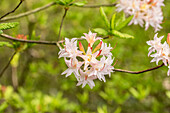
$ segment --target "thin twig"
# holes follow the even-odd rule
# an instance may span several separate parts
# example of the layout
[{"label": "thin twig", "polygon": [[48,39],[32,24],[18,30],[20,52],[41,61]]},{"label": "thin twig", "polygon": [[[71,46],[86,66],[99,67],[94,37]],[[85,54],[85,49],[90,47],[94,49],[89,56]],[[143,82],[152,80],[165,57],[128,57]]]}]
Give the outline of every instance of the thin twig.
[{"label": "thin twig", "polygon": [[28,11],[24,13],[19,14],[14,16],[3,18],[5,19],[0,20],[0,22],[12,20],[16,19],[30,15],[38,12],[46,9],[52,6],[56,5],[56,3],[54,2],[52,2],[46,5],[35,9],[30,11]]},{"label": "thin twig", "polygon": [[49,45],[56,45],[57,42],[53,41],[40,41],[32,40],[28,40],[18,39],[13,37],[6,34],[0,34],[1,37],[11,40],[16,41],[28,43],[42,44]]},{"label": "thin twig", "polygon": [[[56,45],[60,43],[63,43],[64,41],[64,40],[56,42],[52,41],[41,41],[29,40],[17,39],[11,36],[5,34],[1,34],[0,36],[10,40],[22,42],[29,43],[43,44],[48,45]],[[163,66],[164,66],[164,64],[160,64],[162,65],[159,65],[155,67],[148,69],[140,71],[131,71],[119,69],[115,69],[112,71],[121,72],[133,74],[138,74],[150,71],[157,69]],[[79,40],[83,40],[80,38],[76,39]]]},{"label": "thin twig", "polygon": [[133,74],[138,74],[150,71],[157,69],[165,65],[163,64],[165,63],[162,64],[152,68],[140,71],[131,71],[119,69],[115,69],[112,71],[121,72]]},{"label": "thin twig", "polygon": [[[19,14],[14,16],[3,18],[5,19],[0,20],[0,22],[12,20],[27,16],[31,14],[33,14],[46,9],[52,6],[57,5],[57,3],[56,2],[52,2],[44,6],[34,9],[35,10],[28,11],[24,13]],[[73,7],[86,8],[92,8],[107,7],[111,7],[117,5],[115,3],[113,4],[108,4],[94,5],[89,5],[79,6],[75,6]]]},{"label": "thin twig", "polygon": [[0,16],[0,20],[5,17],[12,13],[13,13],[19,8],[23,1],[24,0],[20,0],[19,4],[11,11],[7,13],[1,17]]},{"label": "thin twig", "polygon": [[89,8],[94,8],[107,7],[112,7],[117,5],[114,3],[112,4],[107,4],[95,5],[90,5],[78,6],[76,7]]},{"label": "thin twig", "polygon": [[10,63],[17,52],[15,51],[6,65],[3,69],[0,74],[0,78],[1,78],[6,70],[10,64]]},{"label": "thin twig", "polygon": [[66,16],[67,12],[69,8],[67,7],[63,8],[65,9],[65,11],[61,21],[59,32],[58,41],[60,40],[61,32],[64,20]]}]

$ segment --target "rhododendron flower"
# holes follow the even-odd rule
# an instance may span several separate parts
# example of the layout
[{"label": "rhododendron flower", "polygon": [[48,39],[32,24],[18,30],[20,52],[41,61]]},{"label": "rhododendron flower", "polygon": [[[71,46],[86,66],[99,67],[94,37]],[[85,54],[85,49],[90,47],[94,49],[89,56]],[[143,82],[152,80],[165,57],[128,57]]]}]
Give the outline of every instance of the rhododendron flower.
[{"label": "rhododendron flower", "polygon": [[145,30],[147,30],[149,26],[151,26],[155,28],[155,32],[160,30],[161,29],[163,28],[159,25],[162,24],[163,16],[161,6],[164,6],[163,2],[165,1],[163,0],[119,0],[119,4],[116,5],[117,9],[118,12],[123,11],[127,14],[125,15],[134,15],[134,16],[130,23],[129,24],[129,25],[133,23],[136,24],[138,24],[143,27],[143,26],[145,22]]},{"label": "rhododendron flower", "polygon": [[77,46],[77,42],[76,38],[74,38],[70,40],[67,38],[65,38],[65,43],[64,48],[60,48],[59,57],[59,58],[62,57],[75,57],[83,52],[80,51],[76,49],[79,48]]},{"label": "rhododendron flower", "polygon": [[96,37],[97,33],[92,33],[90,30],[88,34],[86,33],[83,34],[86,35],[81,37],[81,38],[86,39],[89,44],[92,45],[93,45],[93,43],[97,40],[103,39],[99,37]]},{"label": "rhododendron flower", "polygon": [[[168,40],[166,43],[166,40],[162,45],[161,41],[164,36],[162,36],[159,38],[158,39],[157,34],[155,34],[154,39],[155,40],[147,41],[147,44],[151,46],[149,49],[149,54],[147,55],[152,57],[154,58],[150,61],[152,62],[156,62],[157,66],[159,64],[157,63],[161,60],[164,64],[166,67],[167,65],[169,69],[167,73],[168,77],[170,74],[170,48],[169,44]],[[167,41],[168,39],[169,41],[169,36],[168,34]],[[150,54],[153,52],[154,52],[154,54]]]},{"label": "rhododendron flower", "polygon": [[[90,31],[89,32],[88,34],[84,33],[85,36],[80,37],[84,39],[88,42],[88,46],[84,48],[82,43],[80,41],[79,43],[79,47],[77,47],[77,40],[74,38],[70,40],[67,38],[65,38],[65,43],[64,48],[60,47],[59,58],[64,57],[65,62],[68,67],[68,69],[63,72],[62,75],[66,73],[66,77],[70,76],[73,73],[77,79],[78,81],[77,86],[81,85],[81,83],[83,88],[87,83],[92,89],[95,85],[93,81],[93,80],[98,79],[105,82],[105,75],[109,75],[110,76],[113,71],[114,67],[112,65],[113,61],[112,57],[112,53],[109,51],[113,50],[111,46],[110,48],[110,43],[108,48],[107,45],[107,44],[102,41],[101,42],[101,38],[97,37],[96,39],[96,36],[97,34]],[[100,41],[98,45],[94,48],[93,44],[98,40],[100,40]],[[84,50],[86,49],[87,51]]]}]

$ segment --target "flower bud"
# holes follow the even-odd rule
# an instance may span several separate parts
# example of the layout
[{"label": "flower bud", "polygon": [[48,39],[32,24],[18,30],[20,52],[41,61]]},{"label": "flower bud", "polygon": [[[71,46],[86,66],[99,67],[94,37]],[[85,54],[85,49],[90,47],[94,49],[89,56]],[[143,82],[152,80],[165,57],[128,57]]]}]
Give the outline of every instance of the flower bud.
[{"label": "flower bud", "polygon": [[169,44],[170,47],[170,33],[168,33],[167,39],[167,43]]},{"label": "flower bud", "polygon": [[101,48],[102,42],[102,40],[96,47],[93,51],[93,53],[94,53]]},{"label": "flower bud", "polygon": [[81,51],[85,54],[84,48],[81,42],[79,42],[79,46],[80,50]]}]

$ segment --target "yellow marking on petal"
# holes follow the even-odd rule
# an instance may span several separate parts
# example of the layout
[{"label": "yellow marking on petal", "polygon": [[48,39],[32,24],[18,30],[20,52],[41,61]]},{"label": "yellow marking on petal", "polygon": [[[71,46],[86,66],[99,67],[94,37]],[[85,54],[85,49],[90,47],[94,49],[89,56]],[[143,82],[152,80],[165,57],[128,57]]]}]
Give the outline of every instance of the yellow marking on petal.
[{"label": "yellow marking on petal", "polygon": [[88,61],[90,62],[92,57],[91,56],[90,54],[86,56],[88,56]]}]

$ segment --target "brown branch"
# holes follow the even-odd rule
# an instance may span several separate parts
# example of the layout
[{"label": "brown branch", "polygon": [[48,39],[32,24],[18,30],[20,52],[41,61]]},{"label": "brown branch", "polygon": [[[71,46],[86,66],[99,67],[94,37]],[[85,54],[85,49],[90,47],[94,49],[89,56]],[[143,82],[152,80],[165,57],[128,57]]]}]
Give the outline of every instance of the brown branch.
[{"label": "brown branch", "polygon": [[9,67],[10,63],[15,55],[16,53],[16,51],[15,51],[6,65],[3,69],[0,74],[0,78],[1,78],[8,67]]},{"label": "brown branch", "polygon": [[53,41],[40,41],[32,40],[28,40],[18,39],[13,37],[6,34],[0,34],[1,37],[11,40],[16,41],[28,43],[42,44],[47,45],[56,45],[57,42]]},{"label": "brown branch", "polygon": [[66,16],[67,12],[69,8],[67,7],[63,8],[65,9],[65,11],[61,21],[59,32],[58,41],[60,40],[61,32],[64,20]]},{"label": "brown branch", "polygon": [[138,74],[150,71],[157,69],[165,65],[164,64],[163,62],[162,64],[152,68],[140,71],[131,71],[119,69],[115,69],[112,71],[121,72],[133,74]]},{"label": "brown branch", "polygon": [[[11,36],[5,34],[1,34],[0,36],[10,40],[22,42],[29,43],[43,44],[48,45],[56,45],[60,43],[63,43],[64,41],[64,40],[56,42],[52,41],[51,42],[49,41],[42,41],[28,40],[18,39]],[[160,64],[162,65],[159,65],[155,67],[148,69],[140,71],[131,71],[119,69],[115,69],[112,71],[121,72],[133,74],[138,74],[150,71],[157,69],[163,66],[164,66],[164,64]],[[80,38],[79,38],[76,40],[84,40]],[[0,76],[1,78],[1,73]]]},{"label": "brown branch", "polygon": [[52,6],[56,5],[56,3],[54,2],[52,2],[46,5],[35,9],[30,11],[28,11],[24,13],[19,14],[14,16],[8,17],[1,20],[0,21],[0,22],[12,20],[16,19],[30,15],[38,12],[46,9]]},{"label": "brown branch", "polygon": [[[57,5],[57,3],[56,2],[52,2],[44,6],[37,8],[33,10],[28,11],[24,13],[19,14],[14,16],[3,18],[5,19],[0,20],[0,22],[12,20],[27,16],[31,14],[33,14],[46,9],[52,6]],[[117,5],[115,4],[102,4],[100,5],[89,5],[79,6],[75,6],[73,7],[86,8],[92,8],[107,7],[111,7]]]},{"label": "brown branch", "polygon": [[13,13],[19,8],[23,1],[24,0],[20,0],[19,4],[11,11],[7,13],[1,17],[0,16],[0,20],[5,17],[12,13]]}]

